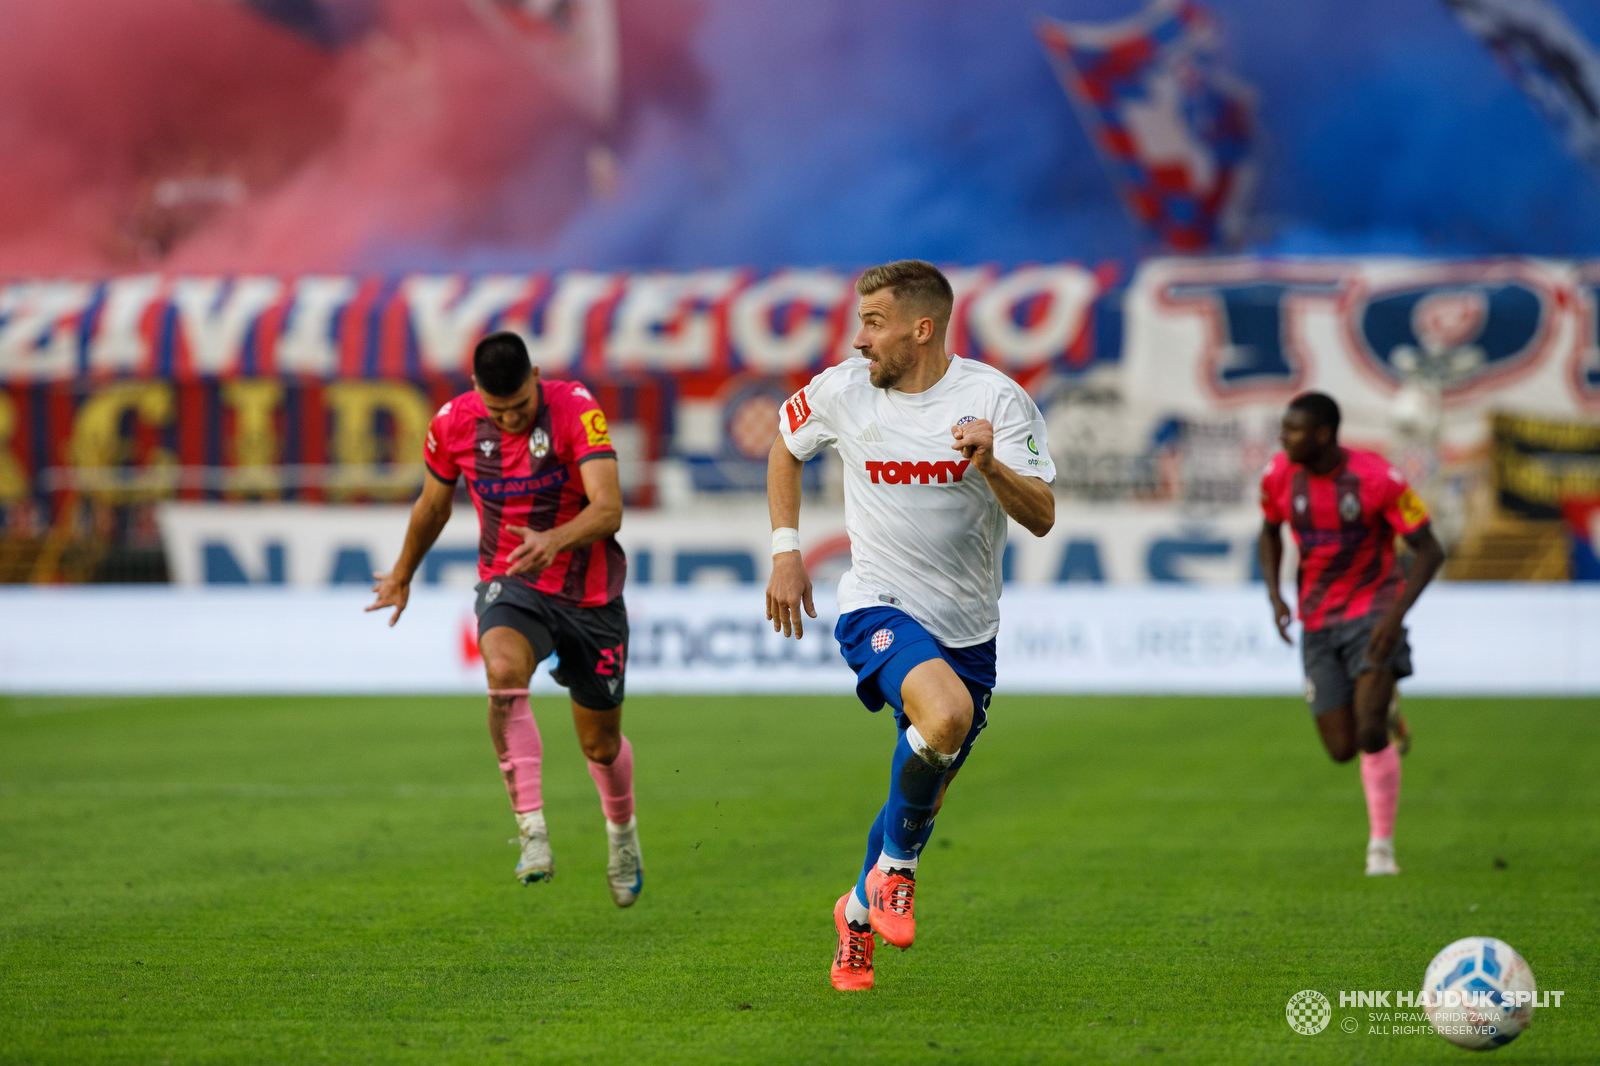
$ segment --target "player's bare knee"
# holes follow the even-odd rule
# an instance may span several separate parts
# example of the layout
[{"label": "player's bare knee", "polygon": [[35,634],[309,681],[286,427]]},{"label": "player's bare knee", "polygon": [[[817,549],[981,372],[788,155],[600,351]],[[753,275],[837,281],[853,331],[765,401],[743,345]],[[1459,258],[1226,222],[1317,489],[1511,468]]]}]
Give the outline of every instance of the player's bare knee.
[{"label": "player's bare knee", "polygon": [[1375,726],[1364,726],[1358,731],[1357,744],[1362,752],[1373,753],[1380,751],[1390,743],[1386,723],[1380,723]]},{"label": "player's bare knee", "polygon": [[621,744],[621,736],[604,736],[592,738],[580,738],[580,745],[585,756],[589,761],[602,765],[611,765],[620,754]]},{"label": "player's bare knee", "polygon": [[923,717],[927,723],[929,743],[944,754],[952,754],[960,748],[970,728],[974,712],[971,696],[963,689],[958,693],[944,693],[932,701]]},{"label": "player's bare knee", "polygon": [[506,689],[525,688],[529,679],[522,671],[521,664],[516,656],[486,650],[484,660],[490,689]]}]

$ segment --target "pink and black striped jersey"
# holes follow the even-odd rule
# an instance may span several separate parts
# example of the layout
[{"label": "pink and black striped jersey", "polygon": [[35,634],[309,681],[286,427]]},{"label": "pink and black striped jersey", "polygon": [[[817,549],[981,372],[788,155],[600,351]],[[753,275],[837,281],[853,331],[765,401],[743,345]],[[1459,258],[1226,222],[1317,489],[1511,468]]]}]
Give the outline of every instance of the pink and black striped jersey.
[{"label": "pink and black striped jersey", "polygon": [[1382,612],[1396,601],[1405,580],[1394,558],[1394,536],[1412,534],[1430,520],[1426,508],[1398,471],[1377,453],[1346,447],[1344,461],[1327,475],[1315,475],[1279,451],[1267,469],[1261,484],[1261,506],[1266,521],[1277,524],[1288,520],[1299,548],[1298,594],[1300,619],[1308,631]]},{"label": "pink and black striped jersey", "polygon": [[525,433],[507,434],[496,426],[476,391],[464,393],[444,405],[431,422],[425,445],[425,463],[432,476],[451,484],[464,474],[480,521],[479,578],[526,581],[537,591],[574,606],[601,606],[621,595],[626,568],[625,554],[612,536],[562,554],[534,580],[522,575],[506,578],[509,554],[522,540],[508,528],[521,525],[540,532],[572,520],[587,503],[579,468],[586,460],[616,457],[604,415],[589,390],[577,382],[537,381],[539,403],[533,423]]}]

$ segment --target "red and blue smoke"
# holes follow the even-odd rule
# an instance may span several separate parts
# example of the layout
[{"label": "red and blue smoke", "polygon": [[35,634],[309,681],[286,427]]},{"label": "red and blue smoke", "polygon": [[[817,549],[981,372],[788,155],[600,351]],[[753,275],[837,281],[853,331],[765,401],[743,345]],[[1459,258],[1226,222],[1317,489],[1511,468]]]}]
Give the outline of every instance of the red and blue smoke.
[{"label": "red and blue smoke", "polygon": [[[616,0],[620,80],[614,118],[599,121],[537,73],[483,18],[483,5],[509,4],[565,18],[567,3],[527,0],[6,0],[0,21],[0,275],[98,274],[144,270],[305,272],[868,263],[906,255],[961,262],[1131,258],[1152,250],[1126,212],[1034,36],[1039,14],[1081,22],[1124,17],[1141,6],[1134,0],[808,0]],[[1600,253],[1600,189],[1442,2],[1213,0],[1233,69],[1257,89],[1268,154],[1246,247],[1267,252]],[[1575,26],[1600,41],[1600,12],[1559,0]]]}]

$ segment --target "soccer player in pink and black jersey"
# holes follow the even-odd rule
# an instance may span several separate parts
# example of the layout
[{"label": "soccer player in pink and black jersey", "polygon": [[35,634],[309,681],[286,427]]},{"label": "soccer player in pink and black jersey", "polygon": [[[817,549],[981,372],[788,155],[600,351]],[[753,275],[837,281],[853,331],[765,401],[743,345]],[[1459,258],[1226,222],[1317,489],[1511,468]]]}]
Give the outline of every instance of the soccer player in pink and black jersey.
[{"label": "soccer player in pink and black jersey", "polygon": [[[1261,568],[1280,635],[1288,643],[1291,614],[1280,593],[1281,525],[1288,521],[1299,549],[1298,591],[1307,700],[1326,750],[1341,764],[1360,752],[1360,770],[1371,825],[1365,865],[1368,876],[1398,874],[1392,838],[1401,778],[1400,752],[1391,738],[1390,708],[1398,680],[1413,673],[1403,619],[1443,562],[1443,552],[1431,530],[1427,509],[1397,470],[1378,454],[1338,444],[1340,413],[1335,400],[1320,392],[1295,397],[1283,416],[1280,441],[1284,450],[1275,456],[1262,481],[1261,504],[1265,520],[1258,544]],[[1408,575],[1395,559],[1394,539],[1399,534],[1416,553]]]},{"label": "soccer player in pink and black jersey", "polygon": [[537,664],[554,651],[560,660],[550,677],[569,689],[578,739],[601,797],[609,845],[607,879],[616,905],[630,907],[642,889],[642,867],[634,808],[632,747],[620,728],[629,629],[622,591],[627,562],[613,535],[621,526],[622,504],[617,462],[604,415],[592,395],[577,382],[541,381],[519,335],[499,332],[481,340],[474,351],[474,390],[445,403],[430,424],[425,447],[426,483],[413,510],[401,555],[390,573],[375,575],[377,598],[367,611],[393,607],[392,626],[405,608],[412,576],[449,518],[456,481],[464,475],[481,523],[477,629],[489,687],[488,724],[519,828],[522,851],[515,875],[525,884],[552,879],[553,865],[541,795],[542,741],[529,704],[527,687]]}]

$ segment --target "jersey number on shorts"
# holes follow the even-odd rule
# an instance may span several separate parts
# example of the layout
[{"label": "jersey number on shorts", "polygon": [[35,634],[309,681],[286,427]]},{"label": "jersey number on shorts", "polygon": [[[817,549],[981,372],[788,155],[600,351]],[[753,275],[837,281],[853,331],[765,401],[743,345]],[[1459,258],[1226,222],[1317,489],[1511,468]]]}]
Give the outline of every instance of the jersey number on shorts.
[{"label": "jersey number on shorts", "polygon": [[601,650],[600,657],[594,671],[597,675],[608,676],[615,674],[619,675],[624,671],[625,645],[620,643],[613,648],[605,648]]}]

